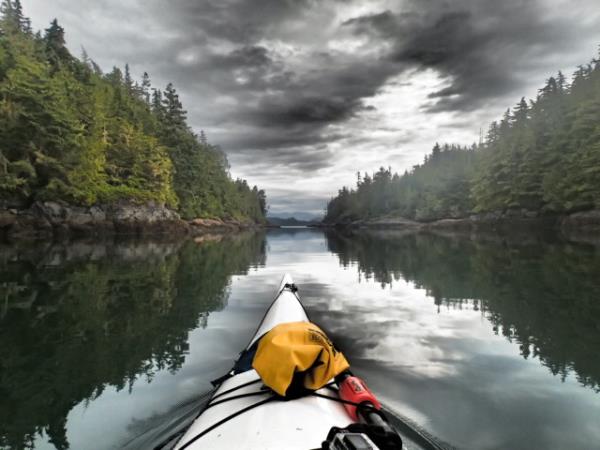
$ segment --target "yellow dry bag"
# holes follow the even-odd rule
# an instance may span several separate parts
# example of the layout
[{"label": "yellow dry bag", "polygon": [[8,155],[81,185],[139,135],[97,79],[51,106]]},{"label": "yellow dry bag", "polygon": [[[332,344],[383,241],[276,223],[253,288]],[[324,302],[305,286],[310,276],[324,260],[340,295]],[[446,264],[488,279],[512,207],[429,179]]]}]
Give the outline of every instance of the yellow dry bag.
[{"label": "yellow dry bag", "polygon": [[253,367],[259,374],[265,385],[280,395],[289,397],[295,395],[292,391],[302,388],[310,390],[316,390],[321,388],[337,375],[349,368],[349,364],[341,352],[336,349],[323,331],[314,324],[306,322],[293,322],[278,325],[263,336],[260,341],[253,362]]}]

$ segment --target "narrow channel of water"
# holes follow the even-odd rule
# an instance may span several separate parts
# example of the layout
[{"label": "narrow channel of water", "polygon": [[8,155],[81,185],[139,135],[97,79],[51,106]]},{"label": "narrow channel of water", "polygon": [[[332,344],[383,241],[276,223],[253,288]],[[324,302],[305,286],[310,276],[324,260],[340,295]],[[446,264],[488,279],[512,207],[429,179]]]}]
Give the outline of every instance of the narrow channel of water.
[{"label": "narrow channel of water", "polygon": [[469,449],[594,448],[600,440],[600,357],[600,246],[568,242],[553,237],[523,236],[512,240],[493,235],[478,238],[387,232],[344,234],[307,229],[286,229],[192,242],[125,241],[0,247],[0,448],[79,449],[116,449],[210,389],[210,381],[227,370],[254,330],[285,271],[293,275],[311,317],[326,329],[353,365],[385,403],[449,443]]}]

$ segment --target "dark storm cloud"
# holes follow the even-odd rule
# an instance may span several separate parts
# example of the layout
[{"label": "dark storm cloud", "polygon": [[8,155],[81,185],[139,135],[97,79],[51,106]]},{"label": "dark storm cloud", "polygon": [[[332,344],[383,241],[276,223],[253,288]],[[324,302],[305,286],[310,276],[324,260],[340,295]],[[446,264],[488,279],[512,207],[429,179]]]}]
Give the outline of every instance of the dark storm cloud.
[{"label": "dark storm cloud", "polygon": [[[294,160],[298,158],[298,153],[304,153],[308,156],[318,157],[320,155],[314,155],[314,150],[315,146],[320,146],[327,143],[335,142],[348,136],[340,133],[327,134],[316,131],[305,130],[305,127],[296,127],[296,130],[288,129],[285,134],[281,133],[280,129],[265,129],[263,134],[257,135],[256,130],[253,128],[246,132],[239,132],[234,136],[229,136],[226,130],[222,135],[217,133],[218,142],[237,153],[248,153],[255,156],[264,152],[272,154],[272,160],[287,156],[287,150],[291,148],[298,148],[305,147],[307,140],[311,142],[311,148],[305,148],[303,152],[298,152],[292,157]],[[332,155],[328,153],[323,155],[323,159],[317,158],[320,162],[324,162]],[[309,161],[297,161],[300,163],[312,163]],[[278,149],[282,150],[279,152],[273,152]]]},{"label": "dark storm cloud", "polygon": [[[235,104],[223,107],[224,115],[217,113],[208,119],[212,123],[231,122],[224,147],[229,152],[277,149],[279,141],[282,146],[309,146],[328,141],[323,135],[328,125],[345,123],[367,109],[365,100],[377,93],[392,76],[402,73],[408,68],[434,69],[447,78],[449,85],[428,95],[430,102],[422,107],[427,111],[471,111],[512,95],[516,99],[525,82],[549,54],[569,51],[573,44],[573,21],[558,15],[548,15],[548,3],[540,0],[484,0],[476,2],[465,0],[434,0],[397,2],[393,10],[377,11],[336,23],[334,12],[345,4],[330,2],[266,0],[244,1],[234,0],[202,2],[183,0],[170,9],[157,0],[149,4],[165,23],[177,27],[178,33],[172,44],[180,48],[194,48],[194,42],[203,41],[201,48],[196,47],[197,58],[187,63],[176,59],[177,51],[172,46],[164,64],[178,67],[175,77],[182,86],[195,86],[199,91],[212,89],[214,95],[225,92],[235,98]],[[358,54],[328,48],[327,43],[345,33],[367,39],[374,52]],[[301,59],[287,53],[272,43],[283,43],[290,47],[301,48],[304,54]],[[589,33],[591,25],[578,24],[578,32]],[[245,130],[237,131],[235,124],[245,125]],[[391,44],[380,52],[381,43]],[[325,168],[327,159],[319,159]],[[311,171],[315,164],[307,164]],[[303,158],[299,151],[295,157]]]},{"label": "dark storm cloud", "polygon": [[503,98],[522,89],[525,79],[531,76],[548,55],[567,52],[572,48],[575,29],[578,33],[589,34],[598,24],[575,23],[562,15],[548,16],[548,2],[529,0],[513,0],[509,1],[483,0],[476,2],[464,0],[437,0],[419,1],[415,0],[407,3],[401,12],[386,11],[350,19],[343,25],[353,28],[356,34],[369,36],[374,39],[384,39],[392,42],[392,49],[387,56],[390,60],[425,68],[433,68],[450,78],[450,86],[429,94],[429,98],[436,100],[430,110],[471,110],[479,107],[494,99]]},{"label": "dark storm cloud", "polygon": [[[230,128],[225,151],[263,150],[265,142],[278,142],[264,135],[280,134],[282,143],[287,146],[290,141],[295,145],[311,146],[329,140],[324,129],[330,124],[341,123],[372,107],[363,104],[364,98],[374,95],[390,76],[399,72],[394,61],[379,61],[371,56],[360,58],[346,52],[327,50],[327,43],[333,36],[323,36],[320,28],[330,28],[335,21],[334,2],[266,0],[254,1],[200,1],[182,0],[174,8],[166,8],[163,2],[149,2],[149,7],[157,11],[164,22],[177,27],[178,33],[164,48],[163,71],[177,67],[175,75],[177,85],[196,86],[197,90],[213,90],[213,94],[226,93],[235,98],[235,105],[225,106],[226,116],[215,121],[239,124],[253,128],[250,133]],[[265,40],[299,48],[302,54],[295,63],[288,62],[296,56],[287,55],[283,49],[265,47]],[[203,40],[202,48],[193,43],[197,40]],[[312,169],[315,164],[304,164]]]},{"label": "dark storm cloud", "polygon": [[307,8],[315,2],[310,0],[182,0],[175,2],[165,2],[161,0],[149,0],[145,5],[160,15],[161,19],[181,32],[192,36],[207,35],[213,38],[222,39],[242,45],[257,41],[273,32],[278,33],[282,27],[287,27],[295,21],[301,21]]},{"label": "dark storm cloud", "polygon": [[229,70],[241,67],[251,69],[271,66],[273,62],[269,56],[267,48],[260,46],[245,46],[238,49],[236,49],[225,55],[215,55],[210,61],[210,66],[223,70]]},{"label": "dark storm cloud", "polygon": [[[288,177],[293,171],[302,172],[309,172],[317,170],[333,158],[333,153],[324,143],[307,148],[303,147],[278,147],[279,151],[275,153],[267,151],[267,158],[257,158],[257,152],[247,152],[234,154],[235,162],[243,164],[252,164],[254,169],[258,172],[263,171],[267,172],[278,171]],[[299,158],[299,154],[305,156],[305,158]]]},{"label": "dark storm cloud", "polygon": [[[216,116],[217,121],[253,127],[251,134],[241,132],[237,142],[230,142],[230,150],[261,150],[270,135],[277,134],[284,144],[291,141],[296,145],[311,145],[330,140],[324,128],[330,125],[344,122],[362,112],[375,110],[373,106],[365,104],[364,99],[375,95],[388,78],[397,72],[397,63],[372,59],[361,59],[342,54],[321,52],[310,55],[312,65],[317,66],[305,71],[301,68],[288,69],[283,56],[259,46],[247,46],[226,54],[205,56],[197,61],[187,64],[180,64],[177,83],[190,86],[211,79],[211,87],[218,93],[226,93],[235,99],[235,104],[230,106],[223,117]],[[239,130],[229,129],[229,133],[237,134]]]},{"label": "dark storm cloud", "polygon": [[261,102],[257,111],[251,113],[248,118],[261,125],[268,126],[291,127],[302,124],[312,126],[342,121],[350,118],[359,110],[365,108],[358,99],[345,97],[328,97],[312,95],[287,97],[283,96],[267,97]]}]

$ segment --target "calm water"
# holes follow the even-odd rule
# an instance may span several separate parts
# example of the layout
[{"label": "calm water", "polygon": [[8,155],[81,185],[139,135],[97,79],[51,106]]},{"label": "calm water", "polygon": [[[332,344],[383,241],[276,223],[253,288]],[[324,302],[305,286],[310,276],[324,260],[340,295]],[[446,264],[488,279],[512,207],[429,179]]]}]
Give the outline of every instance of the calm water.
[{"label": "calm water", "polygon": [[0,248],[0,448],[79,449],[120,448],[133,437],[158,424],[210,388],[210,380],[224,373],[252,334],[285,271],[293,274],[312,319],[328,330],[358,372],[390,407],[400,412],[444,440],[462,449],[598,448],[600,440],[600,247],[531,236],[471,238],[382,232],[345,235],[298,228],[193,242],[146,242],[84,243]]}]

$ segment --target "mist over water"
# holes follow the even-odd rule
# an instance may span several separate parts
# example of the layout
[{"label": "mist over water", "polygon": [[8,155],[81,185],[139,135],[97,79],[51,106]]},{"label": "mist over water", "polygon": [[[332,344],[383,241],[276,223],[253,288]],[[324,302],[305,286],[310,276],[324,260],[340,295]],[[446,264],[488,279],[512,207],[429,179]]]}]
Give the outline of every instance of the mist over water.
[{"label": "mist over water", "polygon": [[600,440],[597,419],[600,415],[600,325],[600,247],[547,236],[526,235],[517,237],[436,235],[393,232],[368,232],[345,234],[308,229],[281,230],[185,242],[133,241],[36,245],[28,247],[3,246],[0,259],[0,448],[31,447],[47,449],[118,448],[210,390],[210,381],[224,373],[250,338],[285,272],[292,273],[311,318],[325,329],[384,403],[458,448],[484,449],[501,448],[593,448]]}]

